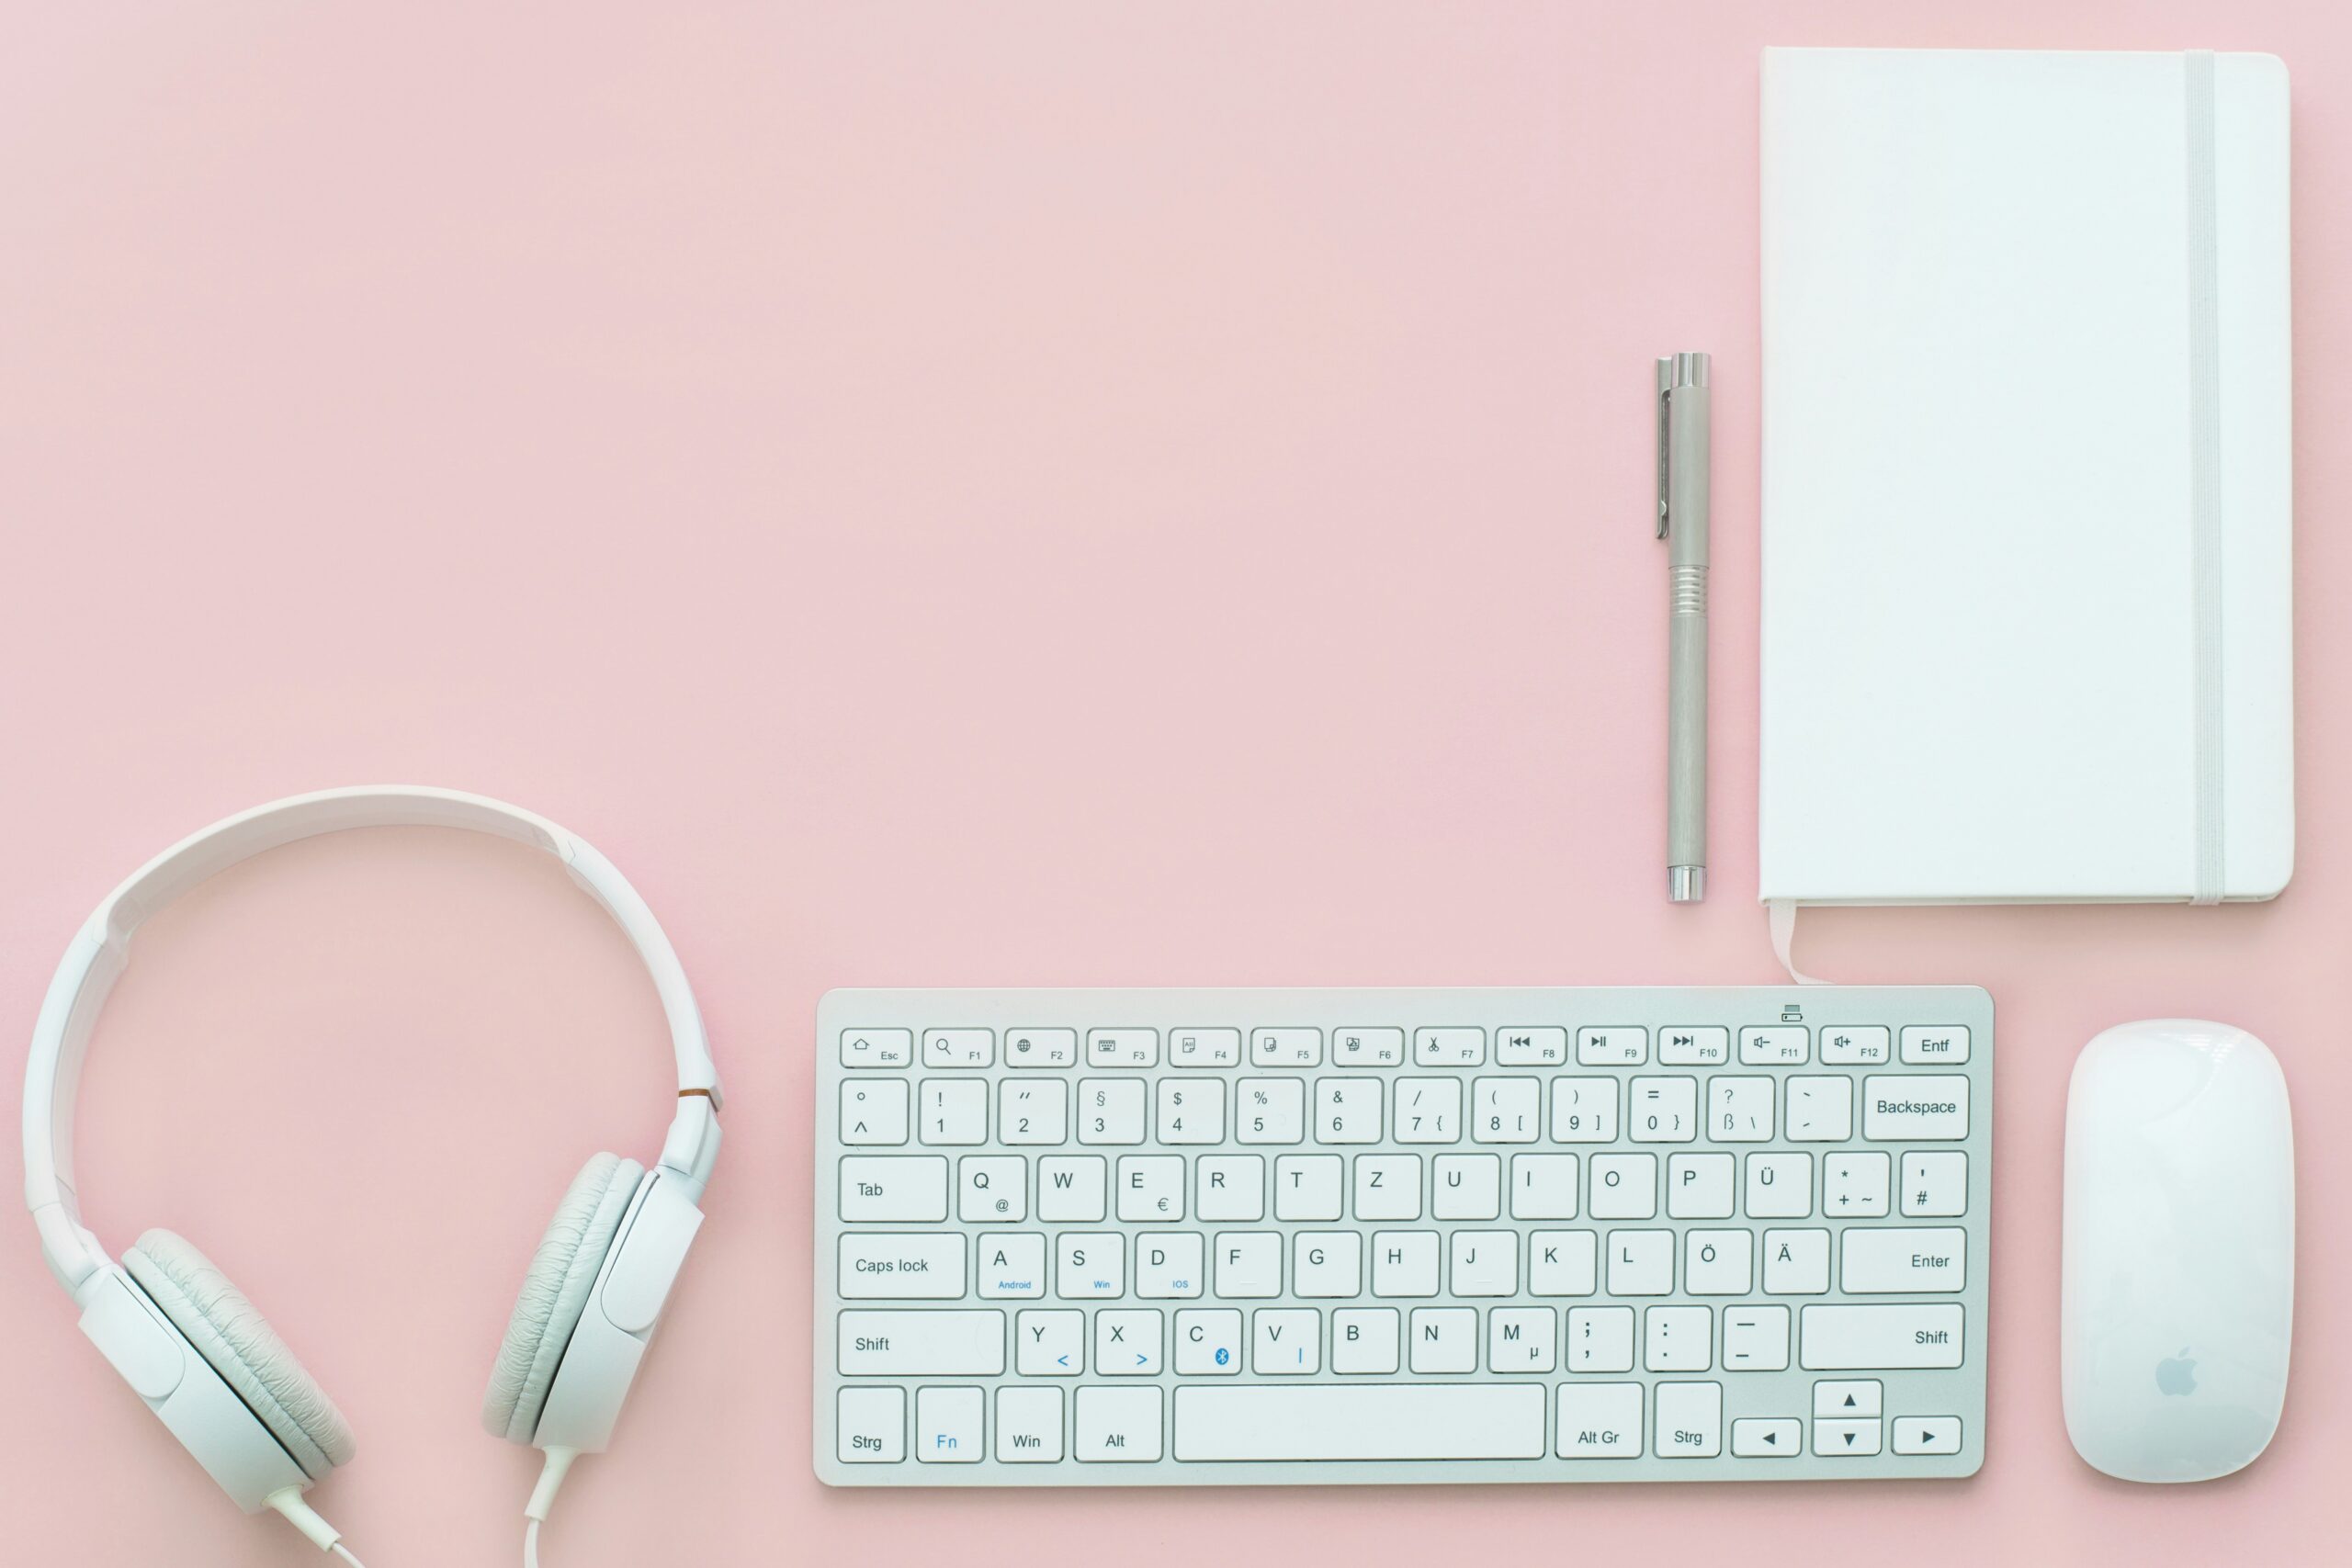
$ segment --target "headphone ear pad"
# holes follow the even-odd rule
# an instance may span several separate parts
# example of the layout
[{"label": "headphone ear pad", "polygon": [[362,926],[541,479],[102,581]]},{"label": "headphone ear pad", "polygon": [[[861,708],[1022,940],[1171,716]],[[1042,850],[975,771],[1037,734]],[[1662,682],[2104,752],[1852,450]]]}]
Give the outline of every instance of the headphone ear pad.
[{"label": "headphone ear pad", "polygon": [[159,1228],[147,1231],[123,1256],[123,1269],[187,1337],[312,1480],[353,1458],[355,1442],[342,1414],[254,1307],[201,1252],[177,1234]]},{"label": "headphone ear pad", "polygon": [[482,1407],[483,1425],[492,1435],[527,1445],[533,1438],[559,1364],[584,1310],[592,1288],[645,1172],[640,1164],[607,1153],[594,1156],[571,1184],[530,1263],[495,1363]]}]

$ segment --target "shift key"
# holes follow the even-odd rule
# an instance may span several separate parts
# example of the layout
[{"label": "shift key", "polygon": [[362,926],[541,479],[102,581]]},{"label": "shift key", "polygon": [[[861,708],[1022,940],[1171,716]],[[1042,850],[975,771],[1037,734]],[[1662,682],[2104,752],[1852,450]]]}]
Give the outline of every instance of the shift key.
[{"label": "shift key", "polygon": [[956,1376],[995,1376],[1003,1373],[1005,1363],[1005,1314],[999,1310],[845,1310],[840,1314],[837,1354],[839,1371],[846,1376],[951,1375]]},{"label": "shift key", "polygon": [[1808,1371],[1958,1368],[1962,1363],[1962,1309],[1957,1304],[1813,1304],[1802,1308],[1800,1366]]}]

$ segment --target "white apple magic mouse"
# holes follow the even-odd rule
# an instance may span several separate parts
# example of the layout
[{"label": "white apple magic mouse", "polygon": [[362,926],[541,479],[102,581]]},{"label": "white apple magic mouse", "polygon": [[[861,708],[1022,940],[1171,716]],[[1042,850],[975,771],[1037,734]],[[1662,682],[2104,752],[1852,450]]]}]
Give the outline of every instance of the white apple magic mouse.
[{"label": "white apple magic mouse", "polygon": [[2083,1460],[2108,1475],[2142,1483],[2195,1482],[2223,1476],[2248,1465],[2269,1443],[2282,1410],[2289,1368],[2294,1254],[2294,1180],[2289,1097],[2277,1060],[2258,1038],[2232,1026],[2182,1019],[2120,1024],[2086,1045],[2073,1073],[2067,1109],[2064,1212],[2062,1377],[2067,1432]]}]

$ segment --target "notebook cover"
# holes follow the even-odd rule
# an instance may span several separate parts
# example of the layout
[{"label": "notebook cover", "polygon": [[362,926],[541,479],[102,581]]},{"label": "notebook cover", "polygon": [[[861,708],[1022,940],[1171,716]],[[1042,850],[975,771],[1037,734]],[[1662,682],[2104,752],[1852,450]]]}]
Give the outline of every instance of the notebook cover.
[{"label": "notebook cover", "polygon": [[[1763,479],[1761,894],[1766,899],[1856,903],[2186,900],[2198,887],[2196,554],[2191,543],[2191,162],[2182,54],[1770,49],[1762,62]],[[2292,870],[2288,80],[2275,57],[2230,53],[2211,61],[2216,403],[2219,587],[2221,886],[2232,899],[2274,897]]]}]

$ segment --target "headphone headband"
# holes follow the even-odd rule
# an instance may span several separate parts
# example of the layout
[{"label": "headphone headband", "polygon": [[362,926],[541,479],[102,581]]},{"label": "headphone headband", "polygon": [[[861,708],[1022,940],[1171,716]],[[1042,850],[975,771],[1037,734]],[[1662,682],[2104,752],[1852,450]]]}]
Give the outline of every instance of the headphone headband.
[{"label": "headphone headband", "polygon": [[187,891],[232,864],[302,839],[356,828],[429,825],[478,831],[535,847],[551,854],[622,929],[652,978],[672,1033],[681,1099],[660,1163],[689,1178],[698,1193],[715,1157],[719,1087],[696,1003],[677,956],[648,905],[616,868],[589,844],[534,813],[485,796],[417,786],[361,786],[295,795],[224,818],[156,856],[115,889],[76,932],[52,979],[37,1021],[28,1063],[23,1126],[28,1197],[51,1270],[72,1291],[109,1260],[100,1244],[81,1224],[72,1168],[73,1129],[82,1057],[105,999],[127,964],[130,940],[142,922]]}]

